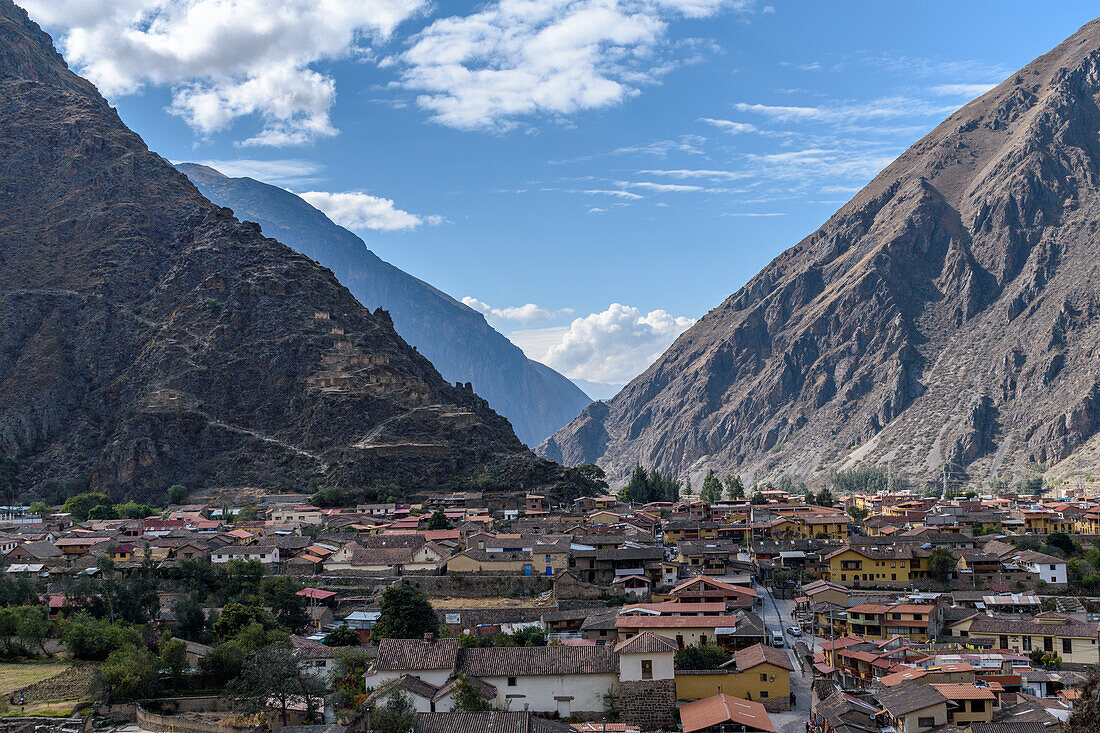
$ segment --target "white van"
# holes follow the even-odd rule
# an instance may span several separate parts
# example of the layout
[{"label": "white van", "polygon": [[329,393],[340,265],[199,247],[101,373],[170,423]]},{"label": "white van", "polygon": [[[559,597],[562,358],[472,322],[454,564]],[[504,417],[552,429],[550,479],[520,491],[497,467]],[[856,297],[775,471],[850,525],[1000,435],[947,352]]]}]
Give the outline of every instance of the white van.
[{"label": "white van", "polygon": [[771,645],[774,647],[781,648],[785,647],[785,639],[782,631],[772,630],[771,633]]}]

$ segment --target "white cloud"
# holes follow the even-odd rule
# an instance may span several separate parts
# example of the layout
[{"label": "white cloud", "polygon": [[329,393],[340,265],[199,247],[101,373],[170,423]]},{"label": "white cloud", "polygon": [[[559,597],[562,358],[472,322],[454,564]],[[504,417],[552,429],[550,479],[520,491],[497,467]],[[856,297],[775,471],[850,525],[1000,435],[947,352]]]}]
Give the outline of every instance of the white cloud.
[{"label": "white cloud", "polygon": [[426,6],[426,0],[284,0],[277,3],[266,0],[22,0],[30,15],[58,36],[60,47],[69,62],[110,97],[136,93],[148,86],[169,86],[173,97],[168,109],[204,135],[223,129],[241,117],[257,116],[262,127],[242,143],[248,145],[296,145],[336,133],[328,114],[336,94],[333,80],[311,66],[362,52],[366,43],[387,38],[399,24]]},{"label": "white cloud", "polygon": [[247,159],[198,160],[199,164],[210,166],[228,177],[249,177],[272,185],[290,186],[321,181],[320,174],[323,170],[323,166],[315,162],[301,159],[279,159],[269,160]]},{"label": "white cloud", "polygon": [[461,299],[463,304],[483,314],[491,321],[497,322],[504,321],[513,321],[528,325],[534,323],[548,321],[554,319],[554,313],[535,304],[529,303],[519,306],[500,308],[495,308],[471,296],[466,296]]},{"label": "white cloud", "polygon": [[637,172],[642,175],[657,175],[666,176],[677,179],[694,179],[699,178],[706,179],[737,180],[749,177],[750,173],[743,171],[697,169],[645,169]]},{"label": "white cloud", "polygon": [[674,45],[666,43],[669,23],[681,17],[706,18],[726,9],[747,10],[750,3],[721,0],[494,0],[471,15],[440,18],[414,36],[411,48],[386,62],[401,67],[401,86],[417,94],[417,104],[431,113],[435,122],[461,129],[506,130],[535,115],[557,117],[615,105],[637,93],[640,86],[653,83],[676,64]]},{"label": "white cloud", "polygon": [[[695,320],[685,317],[675,317],[663,310],[655,310],[645,314],[635,307],[612,303],[607,310],[573,320],[568,329],[536,329],[508,334],[531,357],[543,362],[571,378],[611,384],[623,384],[642,372],[660,356],[680,334],[693,324]],[[536,357],[540,346],[546,350]]]},{"label": "white cloud", "polygon": [[580,192],[587,194],[596,195],[605,195],[624,199],[633,200],[643,199],[643,196],[632,192],[620,190],[600,189],[587,189]]},{"label": "white cloud", "polygon": [[757,128],[753,124],[732,121],[724,119],[708,118],[699,118],[700,121],[718,128],[724,132],[730,134],[735,134],[756,132]]},{"label": "white cloud", "polygon": [[997,84],[979,84],[957,83],[955,84],[946,84],[934,86],[931,89],[932,93],[941,96],[960,96],[970,98],[979,97],[994,88]]},{"label": "white cloud", "polygon": [[925,116],[941,117],[956,110],[958,105],[935,104],[925,100],[901,96],[893,96],[860,102],[827,106],[793,106],[754,104],[740,102],[732,105],[737,111],[758,114],[778,122],[796,122],[807,121],[851,124],[854,120],[877,120]]},{"label": "white cloud", "polygon": [[[343,192],[339,193],[314,191],[297,194],[312,205],[322,211],[336,223],[354,230],[366,229],[388,231],[411,230],[424,223],[425,219],[397,208],[393,200],[374,196],[359,192]],[[427,223],[438,223],[442,217],[430,217],[436,221]]]}]

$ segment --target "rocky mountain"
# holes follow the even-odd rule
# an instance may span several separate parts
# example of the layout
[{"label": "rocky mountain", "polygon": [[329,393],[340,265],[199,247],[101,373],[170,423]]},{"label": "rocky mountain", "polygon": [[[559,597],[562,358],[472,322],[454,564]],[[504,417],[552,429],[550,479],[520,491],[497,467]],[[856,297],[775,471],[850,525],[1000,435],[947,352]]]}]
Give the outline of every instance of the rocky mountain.
[{"label": "rocky mountain", "polygon": [[377,257],[358,236],[331,221],[327,216],[291,192],[247,177],[230,178],[207,166],[187,163],[177,165],[213,203],[231,208],[239,218],[259,222],[264,232],[329,268],[363,305],[388,309],[399,335],[425,355],[448,381],[472,382],[475,392],[510,421],[518,437],[533,447],[577,415],[592,400],[570,381],[548,367],[526,358],[522,351],[488,324],[482,315],[435,288]]},{"label": "rocky mountain", "polygon": [[685,333],[655,364],[606,404],[594,404],[540,447],[540,454],[572,464],[596,460],[620,480],[636,462],[695,477],[707,470],[814,477],[829,469],[874,464],[919,476],[990,478],[1072,460],[1081,470],[1097,466],[1100,406],[1100,21],[1095,21],[988,92],[956,112],[898,158],[820,228],[783,254]]},{"label": "rocky mountain", "polygon": [[18,459],[27,493],[43,497],[90,488],[138,498],[160,497],[167,485],[299,487],[310,479],[352,487],[382,485],[425,488],[460,477],[478,477],[488,466],[520,486],[555,480],[558,468],[526,452],[507,422],[467,385],[454,387],[396,333],[388,313],[364,309],[329,271],[204,198],[185,176],[147,148],[89,83],[68,70],[48,36],[9,0],[0,3],[0,452]]}]

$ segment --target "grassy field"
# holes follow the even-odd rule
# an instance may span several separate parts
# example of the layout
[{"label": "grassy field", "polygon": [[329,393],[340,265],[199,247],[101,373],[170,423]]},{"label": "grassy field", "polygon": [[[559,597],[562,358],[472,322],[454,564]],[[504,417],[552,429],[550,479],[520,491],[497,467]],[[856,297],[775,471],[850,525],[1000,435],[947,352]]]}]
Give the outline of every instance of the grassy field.
[{"label": "grassy field", "polygon": [[61,673],[68,669],[73,665],[63,662],[28,662],[26,663],[0,663],[0,694],[5,697],[14,691]]}]

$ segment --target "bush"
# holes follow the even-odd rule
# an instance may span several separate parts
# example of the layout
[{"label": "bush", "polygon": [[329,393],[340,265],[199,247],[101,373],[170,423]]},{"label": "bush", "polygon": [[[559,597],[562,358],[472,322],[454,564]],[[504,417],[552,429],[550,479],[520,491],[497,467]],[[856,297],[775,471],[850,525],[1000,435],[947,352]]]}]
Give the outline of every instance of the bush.
[{"label": "bush", "polygon": [[111,652],[100,671],[107,696],[111,702],[148,698],[154,694],[157,686],[157,658],[142,644],[128,644]]},{"label": "bush", "polygon": [[99,661],[107,659],[111,653],[127,646],[142,646],[144,642],[138,630],[132,625],[122,622],[112,623],[105,620],[93,618],[85,612],[79,612],[70,623],[64,635],[65,643],[71,654],[77,659]]},{"label": "bush", "polygon": [[213,686],[220,687],[226,684],[230,680],[238,676],[242,668],[244,660],[244,655],[239,646],[233,642],[227,642],[218,645],[199,660],[199,669],[204,679]]},{"label": "bush", "polygon": [[675,668],[685,670],[704,670],[719,669],[721,665],[731,660],[731,654],[723,648],[713,644],[698,646],[690,646],[678,651],[675,657]]}]

